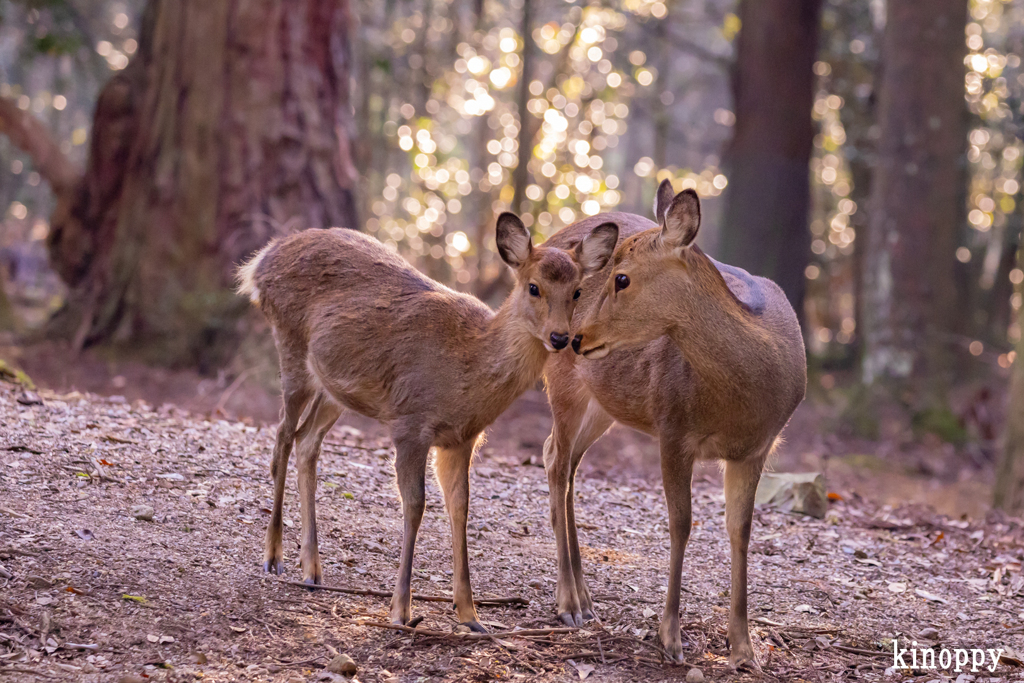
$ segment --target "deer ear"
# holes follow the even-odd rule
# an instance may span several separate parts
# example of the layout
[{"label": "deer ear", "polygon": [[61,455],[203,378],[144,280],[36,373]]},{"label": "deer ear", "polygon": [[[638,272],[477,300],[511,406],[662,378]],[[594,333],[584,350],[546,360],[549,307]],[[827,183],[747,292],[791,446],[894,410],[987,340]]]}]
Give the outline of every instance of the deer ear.
[{"label": "deer ear", "polygon": [[598,226],[578,244],[575,250],[576,257],[583,269],[584,275],[589,275],[600,270],[606,265],[612,254],[618,239],[619,229],[615,223],[608,222]]},{"label": "deer ear", "polygon": [[497,218],[496,235],[496,242],[499,253],[504,262],[513,268],[517,269],[523,265],[530,256],[532,249],[531,235],[520,218],[513,213],[505,212]]},{"label": "deer ear", "polygon": [[676,195],[667,209],[662,226],[661,239],[664,244],[672,249],[689,247],[696,237],[700,226],[701,218],[699,197],[693,189],[686,189]]},{"label": "deer ear", "polygon": [[656,222],[660,225],[664,227],[665,219],[665,215],[672,201],[674,193],[670,179],[666,178],[660,183],[656,193],[654,204],[654,213]]}]

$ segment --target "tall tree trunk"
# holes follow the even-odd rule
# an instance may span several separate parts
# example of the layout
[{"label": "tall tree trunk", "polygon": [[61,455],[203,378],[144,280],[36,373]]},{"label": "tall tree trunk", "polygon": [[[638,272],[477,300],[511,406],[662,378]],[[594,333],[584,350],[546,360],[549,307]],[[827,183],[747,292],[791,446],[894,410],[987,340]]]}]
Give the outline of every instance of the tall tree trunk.
[{"label": "tall tree trunk", "polygon": [[967,115],[963,90],[967,0],[936,0],[925,4],[914,0],[890,0],[883,47],[884,65],[879,92],[878,121],[881,129],[863,266],[864,344],[862,371],[864,384],[885,386],[918,417],[941,416],[949,423],[945,392],[952,363],[949,333],[954,327],[956,292],[954,273],[954,259],[963,200]]},{"label": "tall tree trunk", "polygon": [[724,164],[729,181],[721,234],[720,253],[722,260],[778,282],[802,320],[806,268],[809,258],[810,238],[807,222],[809,203],[809,162],[813,144],[814,130],[811,117],[813,101],[813,66],[817,53],[821,0],[743,0],[740,10],[741,25],[732,80],[736,120],[733,138],[725,154]]},{"label": "tall tree trunk", "polygon": [[533,77],[534,41],[532,34],[532,0],[522,0],[523,5],[520,31],[523,42],[521,53],[521,71],[517,99],[519,125],[517,165],[513,173],[514,196],[511,205],[511,211],[518,214],[523,212],[523,202],[526,198],[525,192],[530,178],[528,166],[533,154],[533,142],[537,127],[529,113],[530,90],[529,85]]},{"label": "tall tree trunk", "polygon": [[66,305],[53,322],[53,331],[72,338],[76,346],[114,342],[141,352],[145,358],[171,364],[214,365],[222,361],[245,305],[231,291],[234,264],[264,243],[274,232],[309,227],[359,227],[355,210],[355,172],[348,150],[348,0],[253,0],[244,4],[198,0],[150,0],[144,15],[137,56],[103,88],[97,104],[87,169],[70,190],[53,185],[59,196],[49,239],[52,263],[71,289]]},{"label": "tall tree trunk", "polygon": [[[1024,336],[1017,342],[1016,357],[1012,366],[1009,398],[1002,456],[998,467],[994,493],[994,506],[1015,514],[1024,513]],[[1018,268],[1024,268],[1024,244],[1017,252]]]}]

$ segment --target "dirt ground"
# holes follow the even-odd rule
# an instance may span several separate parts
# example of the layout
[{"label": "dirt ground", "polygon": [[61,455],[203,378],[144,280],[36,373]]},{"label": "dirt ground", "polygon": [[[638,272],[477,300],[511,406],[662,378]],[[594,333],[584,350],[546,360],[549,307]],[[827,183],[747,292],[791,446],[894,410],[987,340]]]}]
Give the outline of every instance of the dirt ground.
[{"label": "dirt ground", "polygon": [[[695,526],[686,557],[682,617],[687,663],[679,668],[662,663],[656,630],[666,589],[667,523],[653,445],[622,430],[611,434],[580,478],[577,505],[585,567],[601,621],[572,633],[515,634],[514,630],[558,629],[553,610],[555,553],[547,518],[547,478],[534,462],[547,429],[543,394],[527,394],[481,452],[473,468],[470,531],[471,566],[476,597],[521,597],[526,605],[481,606],[479,616],[497,638],[469,640],[452,634],[455,618],[447,602],[413,602],[428,634],[408,634],[370,625],[387,621],[388,597],[307,591],[260,573],[262,540],[270,504],[269,460],[274,434],[272,425],[212,418],[173,406],[84,393],[40,390],[37,398],[12,383],[0,383],[0,677],[14,681],[308,681],[345,679],[325,669],[338,650],[356,660],[358,681],[498,680],[597,681],[684,680],[694,667],[708,680],[880,680],[893,662],[892,639],[914,639],[923,647],[1008,649],[994,673],[906,671],[890,679],[947,680],[1005,680],[1023,677],[1016,654],[1024,651],[1023,522],[996,514],[970,521],[939,515],[927,507],[882,505],[841,487],[825,521],[760,508],[756,514],[750,565],[752,633],[762,672],[729,672],[724,660],[729,581],[723,498],[714,467],[697,474],[694,490]],[[390,593],[397,568],[401,525],[388,444],[371,422],[334,429],[321,459],[317,507],[326,585]],[[450,596],[450,534],[439,491],[432,481],[415,561],[414,592]],[[287,579],[297,579],[298,520],[293,471],[289,476],[285,531]],[[811,447],[790,436],[797,449],[779,463],[800,463]]]}]

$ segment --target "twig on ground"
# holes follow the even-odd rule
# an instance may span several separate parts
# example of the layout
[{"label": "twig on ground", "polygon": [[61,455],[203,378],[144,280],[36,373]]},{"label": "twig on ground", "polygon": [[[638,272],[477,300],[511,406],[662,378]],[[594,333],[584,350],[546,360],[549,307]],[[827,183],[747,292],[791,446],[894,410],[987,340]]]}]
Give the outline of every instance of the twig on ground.
[{"label": "twig on ground", "polygon": [[34,675],[45,678],[56,679],[57,677],[51,674],[26,668],[16,667],[0,667],[0,674],[7,673],[22,673]]},{"label": "twig on ground", "polygon": [[887,658],[892,657],[892,652],[886,652],[872,651],[840,645],[830,645],[831,648],[845,652],[864,655],[866,656],[883,657]]},{"label": "twig on ground", "polygon": [[466,640],[485,640],[499,637],[506,638],[536,635],[549,635],[561,633],[572,633],[577,632],[578,628],[526,629],[519,631],[508,631],[493,633],[460,633],[440,631],[416,627],[416,628],[401,625],[370,621],[351,620],[352,624],[399,631],[430,637],[448,637]]},{"label": "twig on ground", "polygon": [[[310,589],[356,595],[361,595],[391,598],[393,593],[368,589],[360,589],[308,584],[302,582],[277,579],[278,583]],[[479,606],[522,605],[529,605],[529,600],[519,596],[511,597],[487,598],[475,599],[474,603]],[[428,602],[453,602],[453,597],[428,595],[412,593],[412,600]]]}]

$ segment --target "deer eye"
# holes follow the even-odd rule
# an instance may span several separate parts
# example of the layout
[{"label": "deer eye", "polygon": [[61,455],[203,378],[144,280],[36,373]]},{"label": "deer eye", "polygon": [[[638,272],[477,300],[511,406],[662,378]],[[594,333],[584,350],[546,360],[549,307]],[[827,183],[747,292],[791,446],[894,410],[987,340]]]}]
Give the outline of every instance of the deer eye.
[{"label": "deer eye", "polygon": [[624,274],[618,274],[615,278],[615,291],[617,292],[622,290],[628,287],[630,283],[630,280],[628,276]]},{"label": "deer eye", "polygon": [[580,299],[581,291],[582,290],[578,289],[574,292],[573,299],[574,300]]},{"label": "deer eye", "polygon": [[540,296],[540,291],[536,284],[530,283],[529,286],[529,292],[531,296],[538,297]]}]

